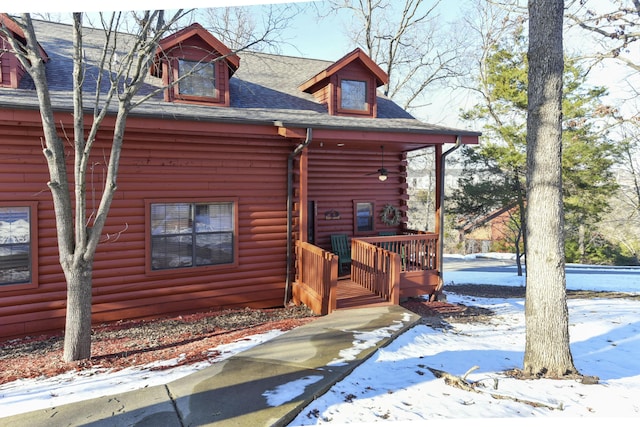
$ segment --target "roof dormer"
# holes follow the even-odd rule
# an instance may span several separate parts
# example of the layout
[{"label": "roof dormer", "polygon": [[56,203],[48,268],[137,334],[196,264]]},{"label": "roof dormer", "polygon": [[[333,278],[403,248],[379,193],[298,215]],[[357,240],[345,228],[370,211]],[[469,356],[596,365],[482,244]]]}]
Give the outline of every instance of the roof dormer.
[{"label": "roof dormer", "polygon": [[155,58],[155,63],[151,70],[152,74],[162,78],[165,88],[165,100],[172,102],[211,104],[223,106],[229,106],[230,102],[229,91],[229,79],[238,68],[240,59],[226,46],[197,23],[195,23],[161,40]]},{"label": "roof dormer", "polygon": [[[13,52],[11,46],[6,38],[5,34],[0,34],[0,87],[18,88],[22,77],[26,74],[26,70]],[[0,26],[4,27],[19,43],[25,44],[26,40],[25,35],[21,28],[6,14],[0,12]],[[45,63],[49,60],[48,56],[42,47],[38,43],[39,55]]]},{"label": "roof dormer", "polygon": [[377,88],[389,82],[387,74],[364,53],[361,49],[357,48],[322,71],[304,83],[299,87],[302,91],[313,94],[318,101],[327,104],[329,115],[377,117]]}]

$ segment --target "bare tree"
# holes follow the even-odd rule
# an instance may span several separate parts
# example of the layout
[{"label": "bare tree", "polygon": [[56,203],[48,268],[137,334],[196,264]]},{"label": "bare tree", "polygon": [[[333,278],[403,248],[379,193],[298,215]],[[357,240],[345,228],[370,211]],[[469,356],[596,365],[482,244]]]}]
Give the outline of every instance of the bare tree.
[{"label": "bare tree", "polygon": [[635,118],[624,122],[620,127],[621,142],[618,144],[624,161],[620,163],[618,170],[618,180],[620,187],[612,196],[611,213],[600,224],[599,231],[621,247],[623,260],[631,264],[637,265],[640,261],[640,118]]},{"label": "bare tree", "polygon": [[348,34],[355,44],[361,46],[374,61],[383,68],[389,77],[389,82],[383,90],[385,94],[409,110],[418,108],[428,104],[427,92],[437,84],[444,84],[447,80],[459,74],[458,60],[462,45],[439,16],[437,10],[440,1],[418,0],[406,0],[402,3],[389,0],[329,0],[331,14],[341,11],[349,11],[354,18]]},{"label": "bare tree", "polygon": [[419,230],[432,230],[434,225],[433,220],[435,217],[435,162],[433,154],[433,149],[428,148],[411,153],[407,156],[408,164],[407,172],[409,198],[408,204],[409,228]]},{"label": "bare tree", "polygon": [[[146,11],[139,13],[100,13],[98,18],[99,30],[83,27],[83,13],[74,13],[72,22],[73,42],[72,54],[73,60],[73,141],[67,141],[58,133],[49,89],[31,14],[24,14],[11,20],[24,32],[24,39],[14,37],[7,27],[8,22],[0,19],[0,33],[9,41],[11,49],[33,80],[38,98],[44,135],[44,152],[50,175],[48,185],[52,194],[56,219],[59,259],[67,285],[67,308],[63,359],[67,361],[86,359],[91,356],[91,306],[93,261],[117,186],[117,178],[127,119],[131,111],[165,88],[158,88],[154,91],[142,90],[159,43],[168,30],[189,12],[178,10],[169,15],[162,11]],[[87,203],[87,176],[92,148],[102,124],[106,117],[115,117],[111,139],[106,180],[97,209],[89,209]],[[104,43],[96,57],[89,57],[83,43],[83,35],[100,30]],[[131,34],[124,34],[118,31],[127,27],[136,30]],[[69,144],[73,147],[73,156],[65,153]],[[73,174],[66,174],[72,160]],[[84,118],[86,113],[92,114],[88,124]],[[186,73],[175,84],[190,74]]]},{"label": "bare tree", "polygon": [[581,52],[584,61],[588,63],[592,68],[599,64],[609,66],[613,64],[622,65],[622,69],[628,70],[628,74],[617,78],[626,84],[625,95],[618,95],[620,103],[632,104],[627,101],[633,101],[633,105],[623,110],[616,111],[617,118],[621,119],[618,124],[629,120],[637,122],[640,118],[638,106],[635,102],[640,94],[638,87],[638,80],[640,76],[640,0],[613,0],[605,2],[590,0],[571,0],[567,6],[565,13],[567,24],[567,30],[577,33],[588,47]]},{"label": "bare tree", "polygon": [[[184,11],[180,10],[166,20],[164,11],[150,11],[134,16],[139,25],[139,31],[125,56],[115,60],[119,35],[116,29],[123,23],[124,14],[100,15],[104,28],[105,44],[98,62],[101,70],[97,75],[96,90],[90,103],[94,114],[89,129],[85,134],[85,95],[82,90],[87,71],[83,46],[83,13],[73,13],[73,98],[74,110],[73,149],[73,182],[68,182],[66,142],[58,133],[45,72],[45,62],[41,60],[34,25],[30,14],[24,14],[14,20],[25,34],[25,44],[5,32],[14,52],[33,80],[39,100],[44,136],[44,152],[50,175],[48,185],[52,193],[56,218],[59,258],[67,285],[67,310],[63,359],[69,361],[89,358],[91,353],[91,299],[93,260],[116,189],[119,163],[127,117],[133,108],[145,99],[135,100],[147,74],[157,46],[168,25],[182,16]],[[103,120],[115,111],[116,116],[111,144],[106,181],[98,209],[89,217],[87,202],[86,178],[91,150]],[[102,79],[109,79],[109,90],[104,94],[100,89]]]},{"label": "bare tree", "polygon": [[525,308],[526,328],[526,339],[524,359],[524,374],[531,376],[560,377],[576,373],[569,345],[568,310],[566,299],[566,283],[563,229],[564,223],[562,192],[562,127],[563,57],[563,0],[538,0],[529,2],[528,95],[527,139],[527,183],[528,205],[526,223],[527,251],[526,302]]},{"label": "bare tree", "polygon": [[572,0],[568,5],[566,15],[568,23],[573,26],[577,26],[592,33],[600,42],[600,50],[592,54],[598,60],[612,58],[624,64],[637,72],[640,72],[640,61],[632,49],[632,45],[640,40],[640,0],[614,0],[606,2],[590,0]]},{"label": "bare tree", "polygon": [[627,208],[629,217],[634,219],[636,226],[640,226],[640,159],[638,149],[640,146],[640,117],[634,121],[630,121],[626,129],[627,133],[623,133],[624,138],[622,146],[623,154],[626,160],[621,169],[626,175],[624,185],[624,204]]},{"label": "bare tree", "polygon": [[594,49],[584,54],[586,61],[590,61],[591,65],[618,63],[630,72],[624,79],[626,85],[624,99],[619,99],[619,105],[614,114],[616,120],[608,122],[613,132],[617,134],[623,155],[620,167],[620,180],[621,190],[613,195],[612,205],[614,212],[603,223],[601,228],[631,256],[631,262],[637,262],[640,243],[633,230],[638,230],[640,214],[639,168],[640,160],[640,110],[637,101],[640,94],[638,83],[640,76],[640,0],[613,0],[606,2],[590,0],[571,0],[566,7],[565,15],[570,28],[582,30],[582,35],[592,36]]},{"label": "bare tree", "polygon": [[201,24],[232,50],[250,48],[256,51],[270,51],[278,54],[283,45],[288,42],[284,38],[284,33],[290,24],[292,19],[308,7],[306,5],[294,4],[272,4],[249,7],[245,6],[218,8],[210,8],[197,10],[192,16],[193,19],[202,20]]}]

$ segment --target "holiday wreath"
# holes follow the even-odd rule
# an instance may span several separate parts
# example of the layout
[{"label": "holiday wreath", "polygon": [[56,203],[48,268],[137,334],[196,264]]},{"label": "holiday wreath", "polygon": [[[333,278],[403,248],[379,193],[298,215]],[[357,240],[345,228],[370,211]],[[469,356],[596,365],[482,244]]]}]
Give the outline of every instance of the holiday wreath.
[{"label": "holiday wreath", "polygon": [[382,222],[387,225],[394,226],[399,225],[401,218],[401,212],[396,208],[390,204],[386,204],[382,211],[380,215]]}]

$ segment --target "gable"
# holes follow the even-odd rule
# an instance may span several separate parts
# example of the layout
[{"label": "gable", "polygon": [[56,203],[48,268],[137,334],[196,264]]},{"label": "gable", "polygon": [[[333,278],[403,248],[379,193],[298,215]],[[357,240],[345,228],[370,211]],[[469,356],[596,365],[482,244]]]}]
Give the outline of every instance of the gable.
[{"label": "gable", "polygon": [[330,115],[369,117],[377,117],[377,88],[388,82],[388,75],[360,49],[357,48],[302,84],[299,89],[305,92],[313,94],[316,99],[327,106]]}]

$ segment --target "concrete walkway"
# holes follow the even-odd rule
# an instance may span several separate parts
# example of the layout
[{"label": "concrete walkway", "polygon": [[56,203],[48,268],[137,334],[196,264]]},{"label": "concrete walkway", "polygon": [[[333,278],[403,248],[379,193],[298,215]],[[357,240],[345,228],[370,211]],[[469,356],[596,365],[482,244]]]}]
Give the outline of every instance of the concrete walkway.
[{"label": "concrete walkway", "polygon": [[252,426],[286,426],[311,402],[343,378],[380,348],[385,346],[420,320],[419,316],[398,306],[377,307],[340,310],[283,334],[273,339],[195,373],[164,385],[146,388],[122,394],[103,397],[0,419],[2,427],[103,426],[171,426]]}]

